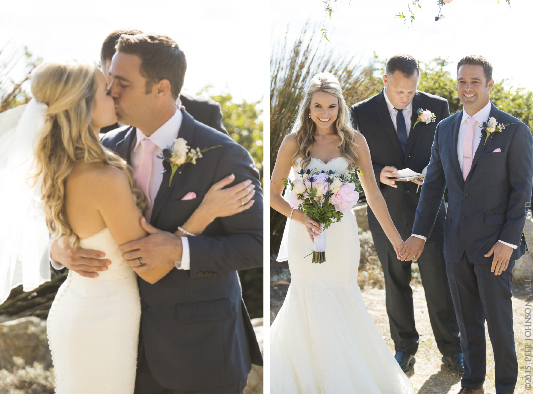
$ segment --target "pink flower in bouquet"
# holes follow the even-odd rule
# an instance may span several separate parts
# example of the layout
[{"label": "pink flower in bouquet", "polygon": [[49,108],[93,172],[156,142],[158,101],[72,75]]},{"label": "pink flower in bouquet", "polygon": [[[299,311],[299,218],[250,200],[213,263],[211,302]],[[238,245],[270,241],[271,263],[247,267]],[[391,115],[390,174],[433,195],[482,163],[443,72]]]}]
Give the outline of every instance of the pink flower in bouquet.
[{"label": "pink flower in bouquet", "polygon": [[334,205],[337,211],[345,211],[354,207],[357,202],[359,197],[359,193],[355,189],[355,185],[351,182],[340,187],[337,193],[330,197],[330,203]]},{"label": "pink flower in bouquet", "polygon": [[443,0],[444,3],[447,4],[452,2],[454,0]]},{"label": "pink flower in bouquet", "polygon": [[291,207],[292,208],[297,209],[301,205],[303,201],[298,199],[298,195],[292,192],[289,192],[288,195],[288,201]]}]

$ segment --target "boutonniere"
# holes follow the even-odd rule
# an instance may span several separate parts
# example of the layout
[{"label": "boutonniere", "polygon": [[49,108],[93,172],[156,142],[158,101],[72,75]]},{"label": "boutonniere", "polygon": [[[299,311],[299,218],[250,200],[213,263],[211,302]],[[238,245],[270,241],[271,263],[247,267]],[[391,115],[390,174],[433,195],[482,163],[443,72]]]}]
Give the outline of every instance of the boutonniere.
[{"label": "boutonniere", "polygon": [[414,128],[420,122],[422,122],[428,124],[433,122],[437,119],[436,118],[435,114],[428,110],[424,110],[420,107],[416,112],[418,113],[418,117],[413,127]]},{"label": "boutonniere", "polygon": [[494,117],[491,117],[481,125],[481,131],[486,133],[486,135],[484,145],[486,145],[488,139],[491,135],[492,134],[496,132],[502,132],[505,128],[507,126],[513,124],[507,124],[505,125],[501,123],[498,123]]},{"label": "boutonniere", "polygon": [[171,175],[169,183],[169,187],[170,187],[173,177],[178,168],[184,164],[189,163],[196,164],[196,160],[203,157],[202,153],[204,153],[208,151],[223,146],[219,145],[201,150],[200,148],[192,149],[187,145],[187,141],[182,138],[177,138],[172,146],[167,146],[157,158],[169,163],[171,168]]}]

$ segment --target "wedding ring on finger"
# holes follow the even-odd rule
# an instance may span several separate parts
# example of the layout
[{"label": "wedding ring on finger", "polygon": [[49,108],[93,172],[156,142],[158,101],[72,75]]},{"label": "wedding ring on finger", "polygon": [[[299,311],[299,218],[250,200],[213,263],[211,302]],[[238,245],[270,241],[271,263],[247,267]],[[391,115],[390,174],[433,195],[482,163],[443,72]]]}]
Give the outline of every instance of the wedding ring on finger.
[{"label": "wedding ring on finger", "polygon": [[139,267],[141,267],[145,265],[145,263],[143,262],[141,257],[138,258],[139,263]]},{"label": "wedding ring on finger", "polygon": [[246,205],[242,202],[242,199],[239,199],[239,200],[241,204],[241,206],[242,206]]}]

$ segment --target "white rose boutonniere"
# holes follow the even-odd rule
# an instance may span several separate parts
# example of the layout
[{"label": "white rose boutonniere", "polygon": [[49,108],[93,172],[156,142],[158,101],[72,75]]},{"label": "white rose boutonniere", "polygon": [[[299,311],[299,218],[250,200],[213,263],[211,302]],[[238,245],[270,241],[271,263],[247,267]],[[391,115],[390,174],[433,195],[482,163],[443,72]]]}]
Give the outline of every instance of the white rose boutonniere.
[{"label": "white rose boutonniere", "polygon": [[488,139],[493,133],[498,132],[502,132],[505,128],[507,126],[513,124],[507,124],[505,125],[501,123],[498,123],[494,117],[491,117],[481,125],[481,130],[486,133],[484,145],[486,145]]},{"label": "white rose boutonniere", "polygon": [[436,116],[431,111],[422,109],[422,108],[417,109],[418,117],[414,125],[413,126],[413,130],[419,122],[422,122],[428,124],[433,122],[436,120]]},{"label": "white rose boutonniere", "polygon": [[169,187],[170,187],[173,177],[178,168],[184,164],[189,163],[196,164],[196,160],[203,157],[202,153],[215,148],[221,147],[223,145],[220,145],[200,150],[200,148],[192,149],[187,145],[187,141],[183,138],[179,138],[174,141],[173,145],[168,147],[162,151],[162,154],[156,157],[170,164],[171,172],[171,176],[169,182]]}]

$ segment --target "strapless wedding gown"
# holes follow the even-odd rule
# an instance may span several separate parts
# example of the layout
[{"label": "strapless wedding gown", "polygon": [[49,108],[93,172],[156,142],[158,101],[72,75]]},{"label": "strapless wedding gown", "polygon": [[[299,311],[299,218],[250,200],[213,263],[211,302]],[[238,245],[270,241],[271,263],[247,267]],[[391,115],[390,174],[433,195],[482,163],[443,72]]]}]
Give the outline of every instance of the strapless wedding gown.
[{"label": "strapless wedding gown", "polygon": [[122,257],[107,227],[100,232],[81,241],[81,248],[103,251],[111,262],[107,271],[100,272],[98,278],[85,278],[70,270],[67,279],[59,289],[50,311],[47,323],[48,338],[54,367],[56,394],[132,394],[134,390],[141,309],[136,275]]},{"label": "strapless wedding gown", "polygon": [[[271,394],[332,394],[413,393],[412,385],[399,366],[367,311],[357,281],[360,252],[357,223],[353,211],[345,212],[341,221],[333,224],[326,230],[326,262],[317,265],[311,262],[312,243],[304,225],[291,220],[287,234],[288,259],[291,276],[291,283],[284,303],[271,327]],[[340,173],[347,171],[348,162],[342,156],[325,163],[313,158],[308,166],[309,169],[330,170]],[[298,161],[293,171],[293,177],[300,170]]]}]

